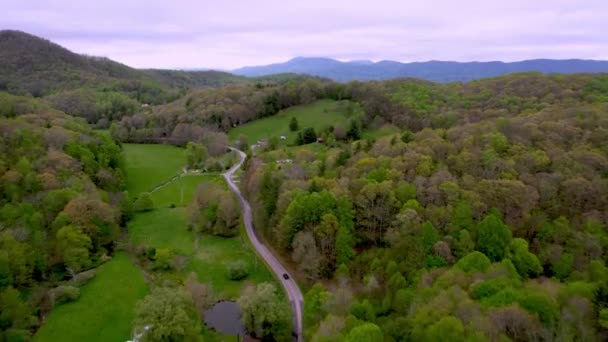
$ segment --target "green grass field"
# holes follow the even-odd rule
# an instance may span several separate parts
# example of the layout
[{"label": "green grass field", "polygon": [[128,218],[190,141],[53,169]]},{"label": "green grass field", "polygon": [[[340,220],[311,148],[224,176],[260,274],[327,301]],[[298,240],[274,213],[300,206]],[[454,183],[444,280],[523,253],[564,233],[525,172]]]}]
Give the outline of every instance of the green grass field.
[{"label": "green grass field", "polygon": [[138,213],[128,224],[128,231],[130,239],[133,243],[150,247],[163,248],[168,248],[181,255],[189,255],[193,253],[194,241],[193,233],[187,229],[187,221],[184,207],[174,209],[164,208],[148,212]]},{"label": "green grass field", "polygon": [[174,146],[166,145],[140,144],[123,144],[124,153],[127,166],[127,188],[131,195],[136,195],[142,192],[146,192],[151,191],[154,187],[179,173],[186,164],[185,150]]},{"label": "green grass field", "polygon": [[148,293],[148,289],[140,272],[131,262],[125,253],[117,253],[113,259],[100,267],[95,278],[81,289],[81,296],[76,302],[64,304],[57,307],[50,313],[47,320],[34,337],[34,341],[42,342],[69,341],[125,341],[130,338],[131,324],[134,318],[134,308],[137,301],[141,299]]},{"label": "green grass field", "polygon": [[307,105],[295,106],[281,111],[276,115],[251,122],[235,128],[229,131],[229,137],[231,141],[234,141],[242,135],[246,136],[250,144],[256,143],[259,139],[275,137],[286,136],[288,144],[294,143],[298,133],[289,131],[289,123],[292,117],[296,117],[298,121],[300,130],[309,127],[313,127],[318,132],[327,127],[340,125],[348,130],[348,117],[353,116],[360,115],[360,107],[347,101],[320,100]]},{"label": "green grass field", "polygon": [[[224,238],[206,234],[202,236],[199,242],[199,247],[190,262],[186,268],[186,272],[195,272],[201,282],[210,283],[215,291],[220,297],[234,299],[240,294],[241,289],[246,282],[258,283],[273,280],[272,275],[264,263],[251,248],[246,241],[242,241],[240,237]],[[241,259],[247,263],[249,272],[249,276],[241,281],[235,281],[229,280],[226,276],[227,264]]]},{"label": "green grass field", "polygon": [[200,175],[191,174],[185,175],[174,181],[162,187],[151,193],[152,199],[156,208],[166,208],[171,206],[172,204],[176,206],[186,206],[190,204],[196,193],[196,191],[199,185],[204,182],[221,182],[223,185],[223,178],[219,176]]}]

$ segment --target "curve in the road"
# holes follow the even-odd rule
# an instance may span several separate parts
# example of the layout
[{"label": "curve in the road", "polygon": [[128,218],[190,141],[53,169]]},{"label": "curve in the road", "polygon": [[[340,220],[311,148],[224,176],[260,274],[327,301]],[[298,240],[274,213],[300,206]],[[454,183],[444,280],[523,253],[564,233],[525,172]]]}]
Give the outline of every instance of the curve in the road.
[{"label": "curve in the road", "polygon": [[[248,202],[244,197],[232,178],[234,174],[242,165],[246,157],[245,153],[235,148],[228,147],[233,151],[239,154],[240,160],[223,175],[232,191],[238,196],[241,204],[244,223],[247,235],[252,244],[259,254],[269,266],[281,283],[289,299],[292,308],[294,321],[294,331],[297,342],[303,341],[302,334],[303,329],[302,324],[303,298],[302,294],[296,282],[286,269],[272,253],[258,238],[254,230],[252,214],[250,206]],[[287,279],[283,276],[287,274]]]}]

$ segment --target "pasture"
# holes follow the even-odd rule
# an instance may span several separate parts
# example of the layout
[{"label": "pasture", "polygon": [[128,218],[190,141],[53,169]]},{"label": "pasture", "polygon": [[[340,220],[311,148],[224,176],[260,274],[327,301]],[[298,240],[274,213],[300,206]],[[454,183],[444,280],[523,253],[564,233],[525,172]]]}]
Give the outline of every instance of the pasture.
[{"label": "pasture", "polygon": [[156,186],[170,179],[181,172],[186,163],[186,158],[185,149],[169,145],[141,144],[123,144],[124,154],[127,167],[127,189],[131,195],[136,195],[142,192],[149,192]]},{"label": "pasture", "polygon": [[309,127],[314,128],[318,133],[324,129],[331,126],[341,126],[345,129],[348,129],[348,119],[362,114],[359,106],[348,101],[321,100],[305,105],[295,106],[281,111],[275,115],[250,122],[232,129],[228,132],[230,141],[235,141],[242,135],[247,137],[249,144],[254,144],[260,139],[268,139],[275,137],[285,136],[287,145],[295,143],[298,132],[293,132],[289,130],[289,124],[292,117],[296,118],[299,124],[299,131]]},{"label": "pasture", "polygon": [[46,321],[36,334],[33,340],[38,342],[71,341],[125,341],[131,338],[131,324],[134,318],[135,304],[148,293],[148,288],[141,273],[131,262],[125,253],[117,253],[112,260],[99,267],[96,277],[81,288],[80,298],[74,302],[59,305],[52,310]]}]

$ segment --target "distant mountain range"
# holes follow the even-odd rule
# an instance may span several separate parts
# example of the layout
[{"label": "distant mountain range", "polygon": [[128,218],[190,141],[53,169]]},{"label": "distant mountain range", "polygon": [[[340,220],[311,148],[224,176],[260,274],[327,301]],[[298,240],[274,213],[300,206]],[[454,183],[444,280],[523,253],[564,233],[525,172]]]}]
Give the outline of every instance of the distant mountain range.
[{"label": "distant mountain range", "polygon": [[567,60],[538,59],[515,62],[460,62],[438,61],[404,63],[388,60],[377,62],[363,60],[344,62],[328,58],[319,58],[297,57],[286,62],[261,66],[251,66],[241,68],[231,71],[235,74],[249,77],[270,75],[280,73],[297,73],[323,77],[343,82],[357,80],[363,81],[372,80],[382,80],[405,77],[418,78],[438,82],[466,81],[520,72],[567,73],[608,73],[608,61],[571,59]]}]

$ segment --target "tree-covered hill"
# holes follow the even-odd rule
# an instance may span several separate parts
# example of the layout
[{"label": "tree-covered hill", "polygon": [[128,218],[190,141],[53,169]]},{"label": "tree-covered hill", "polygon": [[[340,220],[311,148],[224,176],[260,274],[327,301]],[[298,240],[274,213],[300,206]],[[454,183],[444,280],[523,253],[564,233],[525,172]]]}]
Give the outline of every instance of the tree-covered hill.
[{"label": "tree-covered hill", "polygon": [[25,341],[41,323],[42,319],[54,304],[72,300],[78,297],[80,285],[94,274],[77,274],[100,264],[112,253],[114,242],[120,237],[120,226],[128,212],[127,198],[123,192],[124,184],[123,160],[120,147],[107,135],[94,132],[86,122],[49,108],[35,99],[0,93],[0,317],[0,340]]},{"label": "tree-covered hill", "polygon": [[[49,41],[23,32],[6,30],[0,32],[0,90],[4,90],[14,93],[40,97],[62,91],[84,87],[91,88],[110,89],[127,93],[138,100],[145,102],[160,94],[146,94],[153,91],[162,93],[160,84],[143,72],[105,58],[79,55]],[[151,95],[148,100],[147,95]]]}]

